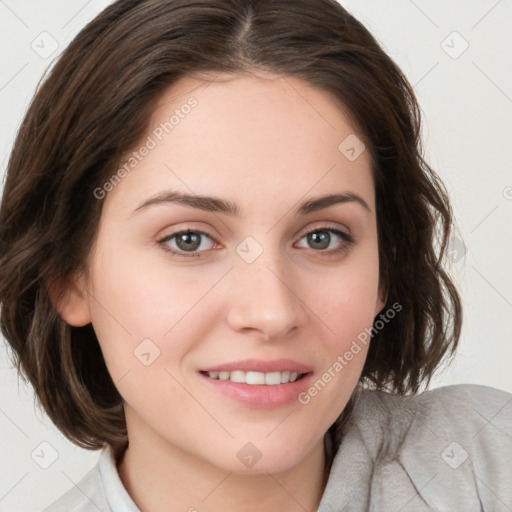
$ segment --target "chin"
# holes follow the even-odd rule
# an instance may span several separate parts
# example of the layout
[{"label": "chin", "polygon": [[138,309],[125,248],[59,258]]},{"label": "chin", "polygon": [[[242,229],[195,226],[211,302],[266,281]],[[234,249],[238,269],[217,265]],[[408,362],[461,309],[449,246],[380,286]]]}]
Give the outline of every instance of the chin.
[{"label": "chin", "polygon": [[[253,475],[284,472],[294,467],[306,456],[310,453],[314,443],[294,443],[290,436],[285,439],[276,436],[272,443],[268,440],[257,441],[259,440],[242,442],[238,440],[230,447],[226,447],[219,456],[213,455],[213,459],[211,462],[227,471],[242,475]],[[233,457],[224,456],[229,452],[233,453]]]}]

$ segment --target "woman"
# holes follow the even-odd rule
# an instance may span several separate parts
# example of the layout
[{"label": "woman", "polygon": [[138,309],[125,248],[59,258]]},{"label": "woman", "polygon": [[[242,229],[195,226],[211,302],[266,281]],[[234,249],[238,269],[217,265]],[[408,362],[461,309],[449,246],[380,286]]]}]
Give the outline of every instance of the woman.
[{"label": "woman", "polygon": [[0,214],[2,331],[50,418],[67,437],[81,447],[103,450],[98,465],[72,491],[46,510],[166,510],[494,510],[512,503],[509,462],[511,453],[509,393],[480,386],[454,386],[419,394],[443,359],[455,352],[463,318],[459,295],[442,265],[453,216],[443,185],[421,156],[419,110],[410,84],[366,29],[335,1],[115,1],[71,42],[35,96],[12,151]]}]

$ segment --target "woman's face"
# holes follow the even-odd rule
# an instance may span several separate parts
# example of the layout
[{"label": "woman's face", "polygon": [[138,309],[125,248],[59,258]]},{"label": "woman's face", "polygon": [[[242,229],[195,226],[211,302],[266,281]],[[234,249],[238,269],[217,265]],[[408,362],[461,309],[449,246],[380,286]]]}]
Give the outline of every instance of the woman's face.
[{"label": "woman's face", "polygon": [[[92,322],[114,383],[124,399],[129,438],[170,453],[180,453],[237,473],[280,471],[294,466],[314,448],[344,408],[360,377],[368,347],[357,341],[358,352],[353,343],[384,306],[380,298],[375,200],[369,152],[365,151],[348,120],[326,93],[296,79],[261,74],[200,83],[190,78],[180,80],[159,101],[146,136],[118,167],[127,166],[95,193],[104,203],[98,235],[90,260],[87,288],[69,318],[77,324]],[[339,198],[316,202],[326,196]]]}]

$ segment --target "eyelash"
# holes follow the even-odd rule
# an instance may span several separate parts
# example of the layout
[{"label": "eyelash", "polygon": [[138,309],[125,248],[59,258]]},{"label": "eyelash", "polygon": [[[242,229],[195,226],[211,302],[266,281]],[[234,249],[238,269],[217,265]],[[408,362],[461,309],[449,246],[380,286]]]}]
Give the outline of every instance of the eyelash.
[{"label": "eyelash", "polygon": [[[214,243],[218,243],[213,237],[206,232],[198,229],[186,229],[171,234],[157,241],[164,251],[179,259],[184,259],[197,258],[202,256],[203,251],[192,253],[188,253],[169,248],[166,243],[178,236],[184,234],[199,234],[210,238]],[[324,253],[326,257],[335,256],[339,254],[347,252],[355,242],[355,238],[351,235],[341,230],[329,227],[318,227],[302,235],[300,239],[312,234],[320,232],[326,232],[333,233],[343,239],[345,243],[338,249],[326,251],[327,250],[317,250],[311,249],[315,252]]]}]

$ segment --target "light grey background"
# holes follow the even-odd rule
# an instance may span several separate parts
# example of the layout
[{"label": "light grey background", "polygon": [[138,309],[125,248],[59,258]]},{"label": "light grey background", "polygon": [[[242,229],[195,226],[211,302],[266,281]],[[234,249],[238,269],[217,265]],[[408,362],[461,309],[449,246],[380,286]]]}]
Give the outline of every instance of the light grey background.
[{"label": "light grey background", "polygon": [[[414,87],[424,114],[424,142],[428,161],[443,179],[451,196],[458,225],[457,241],[453,242],[451,272],[463,294],[464,324],[460,348],[453,364],[439,373],[431,387],[463,383],[485,384],[512,392],[512,281],[511,262],[512,178],[510,152],[512,144],[512,36],[512,0],[447,1],[439,0],[341,0],[343,4],[368,27],[403,70]],[[97,460],[98,453],[81,450],[66,440],[34,405],[33,394],[16,376],[3,342],[0,351],[0,436],[0,511],[36,511],[47,505],[76,483]],[[0,156],[3,177],[16,131],[44,70],[86,23],[111,2],[104,0],[77,1],[53,0],[0,0],[0,127]],[[52,49],[52,44],[59,46],[51,56],[43,55]]]}]

